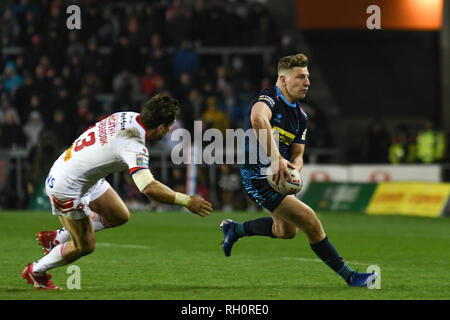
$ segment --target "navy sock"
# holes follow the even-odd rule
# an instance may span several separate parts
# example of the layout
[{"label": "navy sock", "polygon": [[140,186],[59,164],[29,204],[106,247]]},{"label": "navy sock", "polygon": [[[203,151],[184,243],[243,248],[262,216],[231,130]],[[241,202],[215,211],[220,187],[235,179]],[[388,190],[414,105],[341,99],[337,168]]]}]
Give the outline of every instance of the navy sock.
[{"label": "navy sock", "polygon": [[329,241],[327,236],[321,241],[314,244],[310,244],[312,249],[321,260],[323,261],[346,281],[348,282],[353,271],[352,269],[347,266],[347,265],[339,255],[339,254],[333,245]]},{"label": "navy sock", "polygon": [[270,217],[264,217],[253,220],[245,221],[244,223],[240,223],[236,228],[236,233],[240,236],[254,236],[254,235],[274,237],[272,231],[273,219]]}]

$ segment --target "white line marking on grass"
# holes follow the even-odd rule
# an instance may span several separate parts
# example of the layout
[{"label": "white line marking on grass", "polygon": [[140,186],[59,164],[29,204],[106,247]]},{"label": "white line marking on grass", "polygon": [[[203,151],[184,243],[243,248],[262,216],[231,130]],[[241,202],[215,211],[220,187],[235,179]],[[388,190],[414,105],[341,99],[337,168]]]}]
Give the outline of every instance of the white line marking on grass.
[{"label": "white line marking on grass", "polygon": [[150,249],[150,247],[149,246],[139,245],[123,244],[109,243],[99,242],[101,243],[96,243],[96,246],[111,247],[132,248],[130,249]]},{"label": "white line marking on grass", "polygon": [[[282,257],[282,259],[289,260],[293,260],[309,262],[317,262],[324,263],[323,261],[319,259],[315,259],[298,257]],[[350,261],[344,261],[348,264],[359,265],[367,265],[367,266],[371,265],[370,263],[366,263]]]}]

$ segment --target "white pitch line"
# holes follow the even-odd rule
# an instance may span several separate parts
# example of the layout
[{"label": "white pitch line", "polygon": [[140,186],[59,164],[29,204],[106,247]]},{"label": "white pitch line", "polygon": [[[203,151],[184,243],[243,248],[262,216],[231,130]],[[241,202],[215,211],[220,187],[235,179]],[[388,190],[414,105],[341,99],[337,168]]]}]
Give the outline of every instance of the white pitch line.
[{"label": "white pitch line", "polygon": [[112,243],[107,243],[99,242],[101,243],[96,243],[96,246],[111,247],[132,248],[130,249],[148,249],[151,247],[142,245],[120,244]]},{"label": "white pitch line", "polygon": [[[297,257],[282,257],[282,259],[289,260],[293,260],[311,262],[317,262],[324,263],[322,260],[318,259],[314,259]],[[359,265],[366,265],[368,266],[373,264],[367,263],[358,262],[348,261],[344,261],[348,264]]]}]

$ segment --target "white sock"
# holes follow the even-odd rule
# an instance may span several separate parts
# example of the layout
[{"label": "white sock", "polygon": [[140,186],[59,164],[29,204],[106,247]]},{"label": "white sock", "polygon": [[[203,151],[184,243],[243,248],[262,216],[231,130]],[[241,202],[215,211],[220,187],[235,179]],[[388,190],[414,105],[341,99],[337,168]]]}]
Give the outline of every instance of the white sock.
[{"label": "white sock", "polygon": [[33,273],[38,274],[42,274],[53,268],[68,264],[64,261],[62,256],[65,244],[64,243],[59,245],[54,248],[46,255],[41,259],[34,262],[33,267]]},{"label": "white sock", "polygon": [[104,220],[99,214],[92,211],[91,210],[90,216],[94,230],[94,232],[96,232],[104,229],[109,227]]},{"label": "white sock", "polygon": [[65,242],[69,240],[70,238],[70,234],[63,226],[62,228],[57,230],[57,234],[55,238],[55,242],[60,244]]},{"label": "white sock", "polygon": [[[102,230],[109,227],[104,221],[100,215],[92,211],[91,210],[90,216],[92,223],[94,231],[95,232]],[[63,243],[69,240],[70,238],[70,234],[63,226],[61,229],[57,230],[57,234],[55,238],[55,242],[58,241],[57,243]]]}]

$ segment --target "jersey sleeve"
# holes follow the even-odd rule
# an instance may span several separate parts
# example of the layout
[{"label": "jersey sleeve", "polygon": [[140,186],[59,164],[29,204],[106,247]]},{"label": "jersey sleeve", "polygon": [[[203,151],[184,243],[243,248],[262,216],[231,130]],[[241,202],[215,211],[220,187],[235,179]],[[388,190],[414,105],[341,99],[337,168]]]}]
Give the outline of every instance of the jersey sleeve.
[{"label": "jersey sleeve", "polygon": [[300,122],[300,128],[298,133],[296,137],[294,138],[293,143],[305,144],[306,143],[306,139],[308,124],[308,119],[306,115],[302,111],[302,116]]},{"label": "jersey sleeve", "polygon": [[266,104],[272,112],[274,112],[273,111],[275,107],[275,102],[274,98],[266,94],[262,93],[261,93],[256,100],[255,99],[253,104],[254,104],[258,102],[262,102]]},{"label": "jersey sleeve", "polygon": [[148,162],[149,156],[148,151],[144,144],[140,143],[135,140],[128,140],[128,143],[124,144],[119,153],[120,158],[128,165],[129,171],[131,175],[136,172],[142,169],[148,169]]}]

